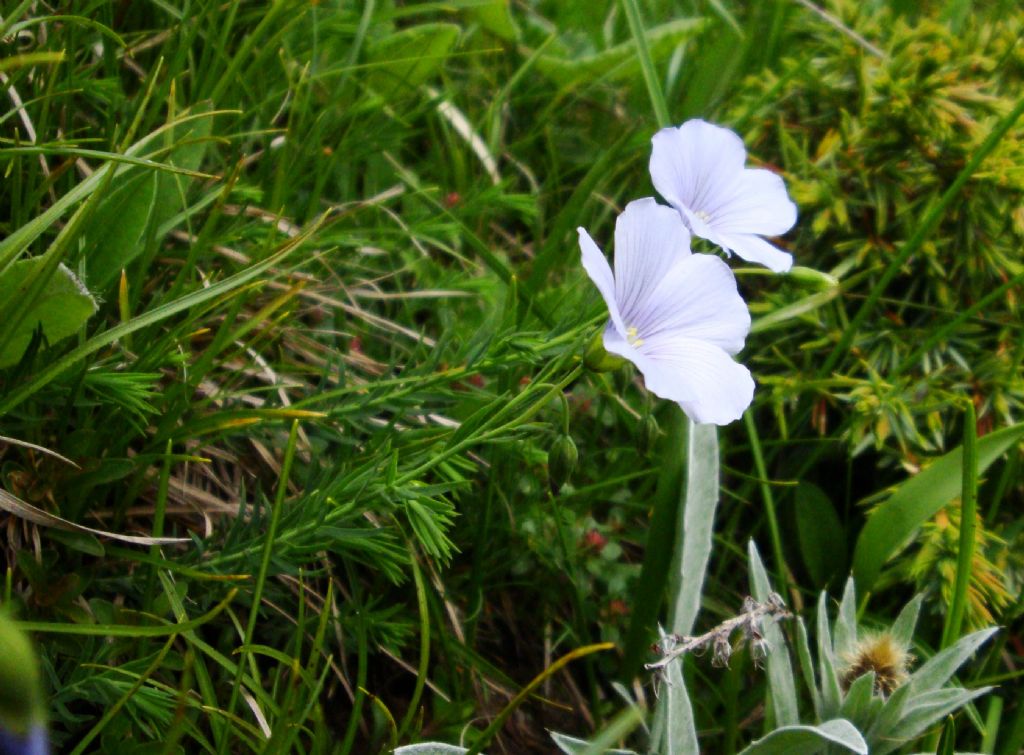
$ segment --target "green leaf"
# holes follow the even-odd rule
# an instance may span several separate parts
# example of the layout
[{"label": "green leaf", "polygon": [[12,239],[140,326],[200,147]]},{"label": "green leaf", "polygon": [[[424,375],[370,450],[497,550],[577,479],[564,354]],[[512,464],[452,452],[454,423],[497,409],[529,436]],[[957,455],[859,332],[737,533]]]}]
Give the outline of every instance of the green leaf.
[{"label": "green leaf", "polygon": [[[799,715],[794,678],[789,654],[784,637],[780,629],[774,621],[768,620],[762,624],[762,631],[770,649],[766,661],[775,718],[778,725],[786,726],[799,722]],[[768,600],[772,590],[764,567],[755,544],[752,539],[748,544],[748,556],[750,564],[750,585],[755,598],[762,603]]]},{"label": "green leaf", "polygon": [[467,17],[477,22],[482,27],[492,34],[506,41],[515,42],[520,38],[520,30],[512,17],[509,0],[491,0],[487,2],[467,7],[464,12]]},{"label": "green leaf", "polygon": [[99,291],[106,289],[117,277],[122,269],[143,251],[146,230],[153,215],[157,197],[158,177],[156,172],[144,169],[137,169],[116,179],[119,185],[102,199],[94,214],[87,222],[83,231],[86,241],[84,252],[90,285]]},{"label": "green leaf", "polygon": [[369,85],[383,96],[415,88],[428,79],[440,69],[459,36],[460,29],[456,24],[440,23],[426,23],[396,32],[367,46],[367,59],[370,64],[377,64],[366,78]]},{"label": "green leaf", "polygon": [[884,744],[871,752],[883,755],[897,749],[903,744],[914,739],[923,733],[943,717],[964,706],[971,701],[991,691],[992,686],[968,690],[953,688],[935,690],[920,696],[910,703],[898,724],[888,735]]},{"label": "green leaf", "polygon": [[[885,562],[908,542],[912,535],[919,527],[956,497],[962,490],[962,448],[957,448],[938,459],[914,477],[899,485],[890,498],[872,513],[859,537],[854,555],[853,571],[859,591],[867,593],[876,581]],[[1024,422],[991,433],[977,440],[978,474],[982,474],[997,459],[1024,436]]]},{"label": "green leaf", "polygon": [[923,594],[918,594],[903,608],[889,632],[895,641],[905,648],[909,648],[913,642],[913,637],[924,596]]},{"label": "green leaf", "polygon": [[836,574],[845,570],[847,562],[847,547],[844,529],[828,496],[817,486],[808,482],[800,482],[797,488],[795,499],[797,532],[802,558],[814,584],[823,588]]},{"label": "green leaf", "polygon": [[671,631],[679,635],[688,635],[692,630],[700,608],[703,583],[711,555],[714,518],[719,496],[719,450],[716,425],[698,424],[691,421],[689,425],[687,454],[685,500],[677,525],[677,531],[680,542],[672,578],[674,594],[671,599]]},{"label": "green leaf", "polygon": [[876,677],[874,671],[870,671],[858,677],[849,687],[840,709],[840,715],[847,720],[862,722],[866,720],[869,706],[871,702]]},{"label": "green leaf", "polygon": [[822,592],[819,597],[817,609],[817,644],[822,704],[822,717],[834,715],[838,713],[841,701],[841,692],[835,662],[827,609],[828,601],[826,593]]},{"label": "green leaf", "polygon": [[[537,70],[557,84],[567,86],[582,81],[600,80],[613,81],[632,77],[640,73],[640,64],[635,41],[631,40],[592,55],[575,58],[568,58],[552,55],[541,55],[536,62]],[[674,20],[649,30],[646,36],[651,58],[656,62],[667,57],[682,43],[698,35],[708,24],[704,18]]]},{"label": "green leaf", "polygon": [[[582,755],[593,749],[593,743],[557,732],[549,731],[550,735],[560,750],[567,755]],[[635,751],[620,749],[602,749],[599,751],[605,755],[636,755]]]},{"label": "green leaf", "polygon": [[700,751],[692,707],[682,673],[682,658],[666,666],[665,703],[665,734],[664,746],[659,750],[667,755],[692,755]]},{"label": "green leaf", "polygon": [[834,626],[834,637],[833,650],[836,657],[842,658],[857,644],[856,597],[855,588],[853,579],[849,578],[846,582],[837,617]]},{"label": "green leaf", "polygon": [[[40,327],[47,342],[52,345],[76,333],[97,310],[97,304],[78,278],[62,263],[51,277],[30,311],[21,321],[0,353],[0,367],[6,367],[18,362],[31,342],[34,332]],[[10,265],[0,276],[0,301],[17,301],[24,295],[26,286],[45,262],[41,256],[17,261]]]},{"label": "green leaf", "polygon": [[809,644],[807,629],[801,617],[796,617],[796,638],[797,654],[801,670],[811,696],[816,718],[820,720],[822,716],[822,698],[818,686]]},{"label": "green leaf", "polygon": [[[209,113],[202,117],[175,124],[166,138],[176,144],[165,160],[169,165],[189,171],[198,171],[210,141],[215,114]],[[161,234],[172,229],[165,224],[188,208],[185,199],[192,177],[181,173],[160,172],[157,185],[157,192],[151,227],[157,230],[156,244],[161,241]]]},{"label": "green leaf", "polygon": [[791,755],[796,752],[802,755],[812,755],[821,752],[831,745],[836,745],[859,755],[868,755],[868,747],[862,735],[850,722],[843,719],[834,719],[817,726],[788,726],[777,729],[765,737],[755,742],[742,751],[741,755]]},{"label": "green leaf", "polygon": [[[997,632],[999,628],[989,628],[964,636],[953,645],[936,654],[915,671],[907,683],[910,687],[914,696],[938,689],[947,682],[961,665],[984,643]],[[915,696],[909,703],[910,707],[917,704]]]}]

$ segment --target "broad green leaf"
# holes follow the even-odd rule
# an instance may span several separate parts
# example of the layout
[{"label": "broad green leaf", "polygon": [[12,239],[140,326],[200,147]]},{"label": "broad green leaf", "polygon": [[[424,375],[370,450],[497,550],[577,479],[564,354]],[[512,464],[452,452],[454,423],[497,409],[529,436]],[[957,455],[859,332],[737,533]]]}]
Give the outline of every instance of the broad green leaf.
[{"label": "broad green leaf", "polygon": [[[138,168],[115,178],[116,185],[103,200],[84,230],[86,245],[85,253],[90,284],[100,291],[116,280],[121,270],[142,253],[150,240],[155,246],[162,240],[160,233],[170,231],[167,222],[187,208],[186,196],[193,177],[183,172],[168,172]],[[212,128],[214,113],[169,124],[162,137],[168,145],[175,145],[163,159],[167,165],[189,172],[195,172],[200,166]]]},{"label": "broad green leaf", "polygon": [[792,755],[796,753],[803,755],[814,755],[833,745],[840,747],[847,751],[865,755],[869,752],[867,744],[860,733],[850,722],[843,719],[834,719],[817,726],[788,726],[777,729],[763,738],[755,742],[742,751],[741,755]]},{"label": "broad green leaf", "polygon": [[[541,55],[536,62],[537,70],[559,85],[566,86],[582,81],[601,80],[612,81],[632,77],[640,73],[640,65],[635,42],[631,40],[592,55],[576,58],[570,58],[552,55]],[[675,20],[648,30],[647,41],[651,57],[656,62],[669,56],[679,44],[698,35],[707,25],[705,18]]]},{"label": "broad green leaf", "polygon": [[844,529],[828,496],[816,485],[802,481],[797,488],[795,497],[797,533],[802,559],[816,587],[824,587],[834,576],[847,568],[847,547]]},{"label": "broad green leaf", "polygon": [[467,7],[464,12],[467,17],[474,20],[490,33],[506,41],[515,42],[520,38],[520,30],[512,17],[509,0],[491,0],[487,2]]},{"label": "broad green leaf", "polygon": [[374,65],[366,79],[369,85],[383,96],[412,89],[420,85],[440,69],[459,36],[460,29],[457,25],[445,23],[426,23],[401,30],[367,46],[367,61]]},{"label": "broad green leaf", "polygon": [[[793,672],[789,654],[783,634],[773,619],[762,622],[762,631],[769,647],[766,663],[772,697],[773,708],[777,725],[788,726],[799,722],[799,714]],[[750,583],[755,599],[762,603],[767,601],[772,591],[767,574],[753,540],[748,542],[748,556],[750,564]]]},{"label": "broad green leaf", "polygon": [[143,251],[146,231],[153,217],[157,198],[158,176],[156,172],[139,168],[114,179],[117,185],[102,199],[94,214],[87,222],[83,232],[86,241],[83,253],[85,258],[89,284],[97,291],[102,291],[115,281],[121,270]]},{"label": "broad green leaf", "polygon": [[[176,145],[164,160],[167,164],[189,171],[197,171],[201,166],[209,141],[215,115],[207,112],[205,116],[183,122],[176,123],[165,138]],[[156,244],[161,241],[160,234],[171,230],[165,224],[188,207],[185,199],[192,177],[181,173],[161,172],[158,179],[156,200],[151,227],[157,230]]]},{"label": "broad green leaf", "polygon": [[[96,302],[72,271],[61,263],[47,283],[42,293],[36,300],[30,312],[24,317],[0,354],[0,367],[6,367],[18,362],[31,342],[34,332],[40,327],[47,342],[53,344],[76,333],[95,312],[97,308]],[[24,294],[24,290],[30,278],[46,262],[43,258],[37,257],[15,261],[0,276],[0,301],[18,301]]]},{"label": "broad green leaf", "polygon": [[[859,591],[863,594],[870,591],[886,561],[900,549],[920,526],[960,494],[962,487],[962,448],[958,448],[941,457],[915,476],[900,485],[888,500],[873,511],[860,535],[855,549],[853,570]],[[979,476],[997,459],[1024,436],[1024,422],[990,433],[977,441],[978,471]]]}]

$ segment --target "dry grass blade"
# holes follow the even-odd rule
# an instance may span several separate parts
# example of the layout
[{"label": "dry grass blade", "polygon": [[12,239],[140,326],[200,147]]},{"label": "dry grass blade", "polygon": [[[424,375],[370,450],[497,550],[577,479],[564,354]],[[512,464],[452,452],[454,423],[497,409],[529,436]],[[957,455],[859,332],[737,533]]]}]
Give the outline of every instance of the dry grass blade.
[{"label": "dry grass blade", "polygon": [[160,538],[126,535],[88,527],[74,523],[47,512],[20,499],[7,491],[0,489],[0,509],[13,515],[27,520],[40,526],[51,527],[64,530],[85,533],[139,545],[156,545],[189,542],[189,538]]}]

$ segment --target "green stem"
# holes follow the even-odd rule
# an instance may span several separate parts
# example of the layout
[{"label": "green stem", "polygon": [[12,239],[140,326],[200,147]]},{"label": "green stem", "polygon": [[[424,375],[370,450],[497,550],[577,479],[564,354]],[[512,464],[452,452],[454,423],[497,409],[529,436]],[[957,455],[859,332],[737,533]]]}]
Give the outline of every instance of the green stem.
[{"label": "green stem", "polygon": [[775,563],[783,589],[783,594],[787,594],[789,589],[788,570],[785,562],[780,531],[774,503],[773,495],[769,483],[763,453],[752,411],[747,411],[744,416],[744,422],[746,426],[757,473],[766,515],[768,521]]},{"label": "green stem", "polygon": [[[265,539],[259,570],[254,587],[251,607],[243,639],[243,646],[250,647],[258,619],[262,594],[269,570],[273,546],[282,510],[297,444],[299,423],[296,419],[292,424],[287,444],[269,526]],[[244,666],[246,666],[241,658],[237,666],[237,670],[227,711],[228,716],[233,716],[240,690]],[[220,743],[219,753],[226,753],[230,736],[224,736]]]},{"label": "green stem", "polygon": [[622,5],[626,15],[630,29],[637,48],[637,54],[654,113],[660,127],[666,127],[672,124],[671,118],[664,95],[661,88],[649,49],[637,1],[633,0],[622,0]]},{"label": "green stem", "polygon": [[420,617],[420,658],[414,690],[406,714],[403,718],[399,727],[397,737],[400,740],[415,718],[416,713],[427,677],[430,655],[430,625],[425,583],[414,552],[411,561],[417,598],[418,609]]},{"label": "green stem", "polygon": [[528,696],[548,678],[552,676],[573,660],[590,655],[595,652],[613,649],[615,645],[611,641],[585,646],[572,651],[562,656],[539,674],[516,695],[496,717],[480,736],[476,743],[466,751],[465,755],[478,755],[500,729],[508,718],[525,700]]},{"label": "green stem", "polygon": [[976,417],[973,402],[968,399],[964,414],[962,465],[962,482],[961,515],[957,568],[952,601],[942,636],[941,648],[948,647],[960,638],[968,597],[968,593],[974,558],[976,525],[978,457],[976,443]]},{"label": "green stem", "polygon": [[[167,440],[164,461],[160,471],[152,530],[152,536],[159,539],[163,536],[166,507],[168,499],[170,470],[172,459],[172,441]],[[152,567],[148,577],[144,604],[146,612],[151,612],[159,561],[161,557],[159,545],[154,543],[150,548],[151,563]]]},{"label": "green stem", "polygon": [[655,493],[641,574],[634,597],[629,628],[626,637],[623,664],[623,680],[631,680],[640,670],[641,665],[648,653],[659,610],[663,601],[673,554],[677,540],[676,525],[681,519],[679,512],[682,502],[684,449],[687,443],[687,419],[679,407],[674,405],[668,409],[671,413],[666,424],[666,434],[659,450],[661,469]]}]

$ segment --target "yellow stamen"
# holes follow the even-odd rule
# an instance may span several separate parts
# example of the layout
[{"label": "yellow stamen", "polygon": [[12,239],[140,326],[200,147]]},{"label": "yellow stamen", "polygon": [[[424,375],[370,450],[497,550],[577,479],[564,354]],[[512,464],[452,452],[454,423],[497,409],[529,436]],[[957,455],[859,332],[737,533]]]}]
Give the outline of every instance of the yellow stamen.
[{"label": "yellow stamen", "polygon": [[645,343],[643,339],[638,337],[638,329],[634,326],[629,326],[627,329],[627,342],[634,347],[638,347]]}]

